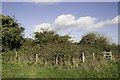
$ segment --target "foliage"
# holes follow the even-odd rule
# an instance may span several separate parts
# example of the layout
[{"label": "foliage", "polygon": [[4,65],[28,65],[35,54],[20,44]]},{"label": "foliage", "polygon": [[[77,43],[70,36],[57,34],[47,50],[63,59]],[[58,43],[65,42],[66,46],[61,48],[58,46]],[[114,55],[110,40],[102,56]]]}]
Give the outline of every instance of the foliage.
[{"label": "foliage", "polygon": [[100,51],[110,51],[110,46],[111,46],[109,38],[104,35],[99,34],[94,32],[89,32],[91,33],[88,33],[84,35],[79,43],[79,44],[84,45],[91,46],[95,48],[96,49],[98,49],[98,47]]},{"label": "foliage", "polygon": [[20,24],[16,22],[18,21],[13,20],[15,19],[9,16],[1,15],[0,15],[2,19],[2,27],[1,31],[2,33],[2,39],[3,51],[8,48],[12,50],[16,48],[17,50],[22,44],[23,34],[22,34],[24,30],[24,28],[20,26]]},{"label": "foliage", "polygon": [[53,31],[48,31],[46,30],[42,32],[35,32],[34,35],[35,33],[35,37],[36,43],[37,43],[41,45],[46,45],[48,43],[63,43],[63,44],[70,41],[68,41],[70,38],[71,37],[67,35],[63,36],[60,36]]}]

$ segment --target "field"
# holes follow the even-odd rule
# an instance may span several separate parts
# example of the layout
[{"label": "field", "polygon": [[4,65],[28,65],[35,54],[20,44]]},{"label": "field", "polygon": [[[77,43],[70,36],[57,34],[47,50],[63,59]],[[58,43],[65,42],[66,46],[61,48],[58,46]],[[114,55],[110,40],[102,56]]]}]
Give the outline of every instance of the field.
[{"label": "field", "polygon": [[85,64],[84,64],[81,66],[77,68],[68,69],[66,68],[62,68],[58,66],[44,66],[36,65],[20,64],[4,63],[2,67],[3,67],[2,77],[5,78],[117,78],[118,76],[118,63],[116,62],[110,62],[109,65],[99,67],[95,67],[89,66]]}]

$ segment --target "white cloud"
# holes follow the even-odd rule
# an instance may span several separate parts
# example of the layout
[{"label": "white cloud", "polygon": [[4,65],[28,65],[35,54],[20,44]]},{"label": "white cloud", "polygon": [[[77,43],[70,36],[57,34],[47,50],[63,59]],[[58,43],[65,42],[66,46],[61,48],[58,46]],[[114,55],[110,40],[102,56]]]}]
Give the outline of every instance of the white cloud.
[{"label": "white cloud", "polygon": [[120,14],[118,17],[117,15],[114,19],[108,20],[107,19],[106,24],[116,24],[120,23],[120,21],[117,20],[120,19]]},{"label": "white cloud", "polygon": [[42,32],[44,30],[49,30],[47,31],[52,30],[52,28],[51,24],[47,23],[42,23],[44,24],[37,25],[35,26],[34,31],[35,32]]},{"label": "white cloud", "polygon": [[[38,6],[45,5],[49,5],[58,3],[64,1],[62,0],[31,0],[31,2],[32,2],[36,5],[40,5]],[[26,0],[27,3],[29,0]]]},{"label": "white cloud", "polygon": [[118,23],[118,18],[120,18],[120,15],[115,17],[116,18],[106,20],[104,21],[98,21],[98,19],[93,17],[87,16],[81,17],[77,19],[78,18],[74,18],[76,17],[70,14],[66,14],[68,15],[61,15],[56,18],[53,24],[45,23],[38,25],[35,26],[34,32],[42,32],[42,29],[47,30],[57,30],[62,29],[67,30],[67,28],[73,28],[71,29],[76,28],[80,30],[87,30],[96,29],[104,27],[109,27],[107,26],[115,25],[119,23],[120,23],[120,20]]},{"label": "white cloud", "polygon": [[69,15],[62,15],[58,16],[56,20],[55,21],[55,25],[59,27],[64,26],[70,26],[74,25],[75,17],[71,15],[67,14]]},{"label": "white cloud", "polygon": [[57,17],[54,24],[58,27],[66,28],[67,27],[77,27],[78,28],[87,30],[99,28],[108,26],[118,24],[118,16],[120,19],[120,15],[115,17],[115,18],[109,20],[103,21],[98,22],[97,19],[98,18],[91,17],[89,16],[81,17],[77,19],[72,15],[68,14],[66,15],[61,15]]}]

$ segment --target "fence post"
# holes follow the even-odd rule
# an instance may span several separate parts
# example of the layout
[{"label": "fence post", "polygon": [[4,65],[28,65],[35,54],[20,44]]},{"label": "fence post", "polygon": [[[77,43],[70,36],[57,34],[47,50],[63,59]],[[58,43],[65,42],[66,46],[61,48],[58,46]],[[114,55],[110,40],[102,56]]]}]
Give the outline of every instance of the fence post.
[{"label": "fence post", "polygon": [[58,55],[59,54],[55,53],[56,55],[55,60],[55,64],[58,65]]},{"label": "fence post", "polygon": [[92,58],[94,61],[95,58],[94,53],[92,53]]},{"label": "fence post", "polygon": [[82,54],[82,61],[84,64],[85,61],[85,57],[83,52]]},{"label": "fence post", "polygon": [[36,54],[36,59],[35,64],[37,64],[38,60],[38,54]]},{"label": "fence post", "polygon": [[112,60],[112,52],[110,52],[110,57],[111,55],[110,59]]},{"label": "fence post", "polygon": [[15,62],[18,58],[18,52],[14,50],[15,52]]}]

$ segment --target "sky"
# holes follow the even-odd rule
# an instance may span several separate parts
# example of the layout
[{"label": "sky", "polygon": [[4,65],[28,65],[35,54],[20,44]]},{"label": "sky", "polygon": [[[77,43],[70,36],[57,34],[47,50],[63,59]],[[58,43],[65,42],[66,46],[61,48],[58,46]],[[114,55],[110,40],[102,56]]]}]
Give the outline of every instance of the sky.
[{"label": "sky", "polygon": [[119,0],[2,0],[2,2],[119,2]]},{"label": "sky", "polygon": [[32,37],[33,33],[36,31],[40,32],[42,27],[43,28],[49,30],[55,30],[58,34],[62,35],[66,35],[67,34],[71,36],[74,41],[79,41],[84,34],[90,32],[95,32],[103,34],[111,38],[112,42],[118,43],[118,16],[120,17],[118,14],[118,3],[116,2],[54,2],[50,3],[46,2],[47,3],[41,2],[2,2],[2,13],[6,15],[13,16],[15,16],[15,18],[25,29],[25,37]]}]

